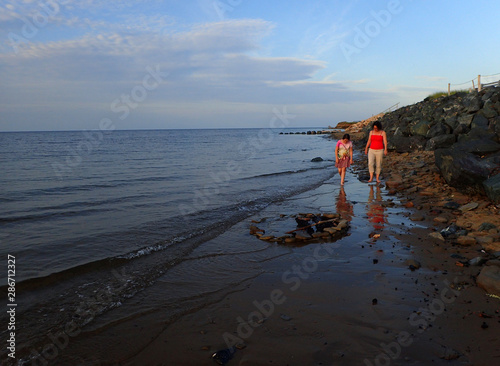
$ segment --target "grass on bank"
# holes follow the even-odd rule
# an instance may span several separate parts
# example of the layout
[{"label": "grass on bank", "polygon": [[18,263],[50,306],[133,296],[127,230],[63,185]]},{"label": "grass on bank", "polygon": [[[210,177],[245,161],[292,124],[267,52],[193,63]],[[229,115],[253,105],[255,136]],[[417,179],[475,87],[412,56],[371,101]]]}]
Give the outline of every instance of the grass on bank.
[{"label": "grass on bank", "polygon": [[[427,98],[434,99],[436,99],[443,96],[447,96],[449,94],[446,92],[437,92],[428,96]],[[464,89],[460,90],[455,90],[450,92],[451,95],[458,93],[467,93],[470,91],[467,89]]]}]

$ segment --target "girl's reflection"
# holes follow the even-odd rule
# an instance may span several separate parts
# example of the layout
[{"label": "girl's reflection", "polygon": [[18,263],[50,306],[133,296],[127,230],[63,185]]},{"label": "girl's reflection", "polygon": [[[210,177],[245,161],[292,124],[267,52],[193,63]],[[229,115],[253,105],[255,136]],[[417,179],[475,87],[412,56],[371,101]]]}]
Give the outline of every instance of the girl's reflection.
[{"label": "girl's reflection", "polygon": [[353,207],[352,203],[347,200],[345,192],[343,186],[340,186],[339,192],[336,203],[337,212],[341,215],[343,219],[350,221],[352,220],[353,212]]}]

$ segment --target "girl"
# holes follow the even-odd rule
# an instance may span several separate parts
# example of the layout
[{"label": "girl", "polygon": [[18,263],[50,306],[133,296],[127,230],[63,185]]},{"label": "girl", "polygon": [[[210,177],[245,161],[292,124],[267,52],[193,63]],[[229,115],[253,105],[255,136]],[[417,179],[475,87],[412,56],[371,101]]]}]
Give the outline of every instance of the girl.
[{"label": "girl", "polygon": [[346,172],[346,169],[350,166],[353,159],[353,154],[352,143],[350,140],[350,134],[344,134],[343,138],[337,142],[335,150],[336,160],[335,166],[338,168],[339,173],[341,177],[341,185],[344,185],[345,176]]}]

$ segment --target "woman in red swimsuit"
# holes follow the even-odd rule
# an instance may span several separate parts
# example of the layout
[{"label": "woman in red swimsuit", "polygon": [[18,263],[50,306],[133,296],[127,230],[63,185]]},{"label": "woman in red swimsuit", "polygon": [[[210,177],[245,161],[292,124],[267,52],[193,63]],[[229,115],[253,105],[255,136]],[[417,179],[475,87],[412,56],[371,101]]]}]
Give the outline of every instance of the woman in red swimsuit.
[{"label": "woman in red swimsuit", "polygon": [[368,163],[370,178],[368,182],[372,182],[374,171],[376,174],[376,179],[377,183],[380,183],[380,178],[379,180],[381,170],[383,155],[387,155],[387,139],[385,131],[383,131],[381,123],[377,121],[373,123],[373,128],[370,132],[368,140],[365,148],[365,152],[368,156]]}]

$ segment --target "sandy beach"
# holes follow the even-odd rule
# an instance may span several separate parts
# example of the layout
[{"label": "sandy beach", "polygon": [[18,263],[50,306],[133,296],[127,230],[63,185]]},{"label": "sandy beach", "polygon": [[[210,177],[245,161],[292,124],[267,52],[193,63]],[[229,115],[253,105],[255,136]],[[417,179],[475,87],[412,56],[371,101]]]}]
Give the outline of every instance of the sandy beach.
[{"label": "sandy beach", "polygon": [[[231,292],[196,310],[168,318],[162,317],[162,309],[143,309],[140,315],[118,324],[111,323],[97,333],[89,329],[70,344],[55,361],[62,366],[79,354],[84,365],[193,365],[216,364],[211,355],[234,345],[228,365],[496,365],[500,359],[500,299],[489,296],[474,283],[481,267],[464,265],[465,261],[476,257],[495,258],[480,243],[460,245],[431,236],[455,222],[474,227],[484,221],[499,224],[498,208],[477,197],[464,196],[443,184],[432,164],[432,153],[415,152],[411,154],[391,154],[384,160],[383,185],[372,186],[358,180],[366,173],[365,155],[358,155],[356,164],[347,172],[345,188],[341,189],[338,174],[317,188],[267,208],[256,216],[242,222],[203,246],[203,253],[193,253],[193,258],[207,257],[207,266],[183,278],[193,277],[193,281],[205,281],[207,286],[225,273],[210,274],[210,263],[215,254],[225,251],[224,243],[237,243],[243,261],[226,265],[254,275],[251,280],[240,281],[235,277]],[[256,225],[270,232],[285,232],[295,228],[293,217],[306,212],[337,212],[351,221],[347,235],[336,241],[320,239],[310,243],[285,245],[263,241],[249,234],[249,226]],[[143,305],[153,297],[168,298],[168,293],[184,285],[171,281],[157,281],[133,302]],[[479,202],[477,209],[464,213],[443,208],[443,202],[451,200],[463,205],[472,201]],[[244,261],[246,246],[261,248],[260,261]],[[490,230],[490,248],[498,243],[498,231]],[[122,312],[134,304],[123,304]],[[224,261],[224,256],[217,256],[217,261]]]}]

